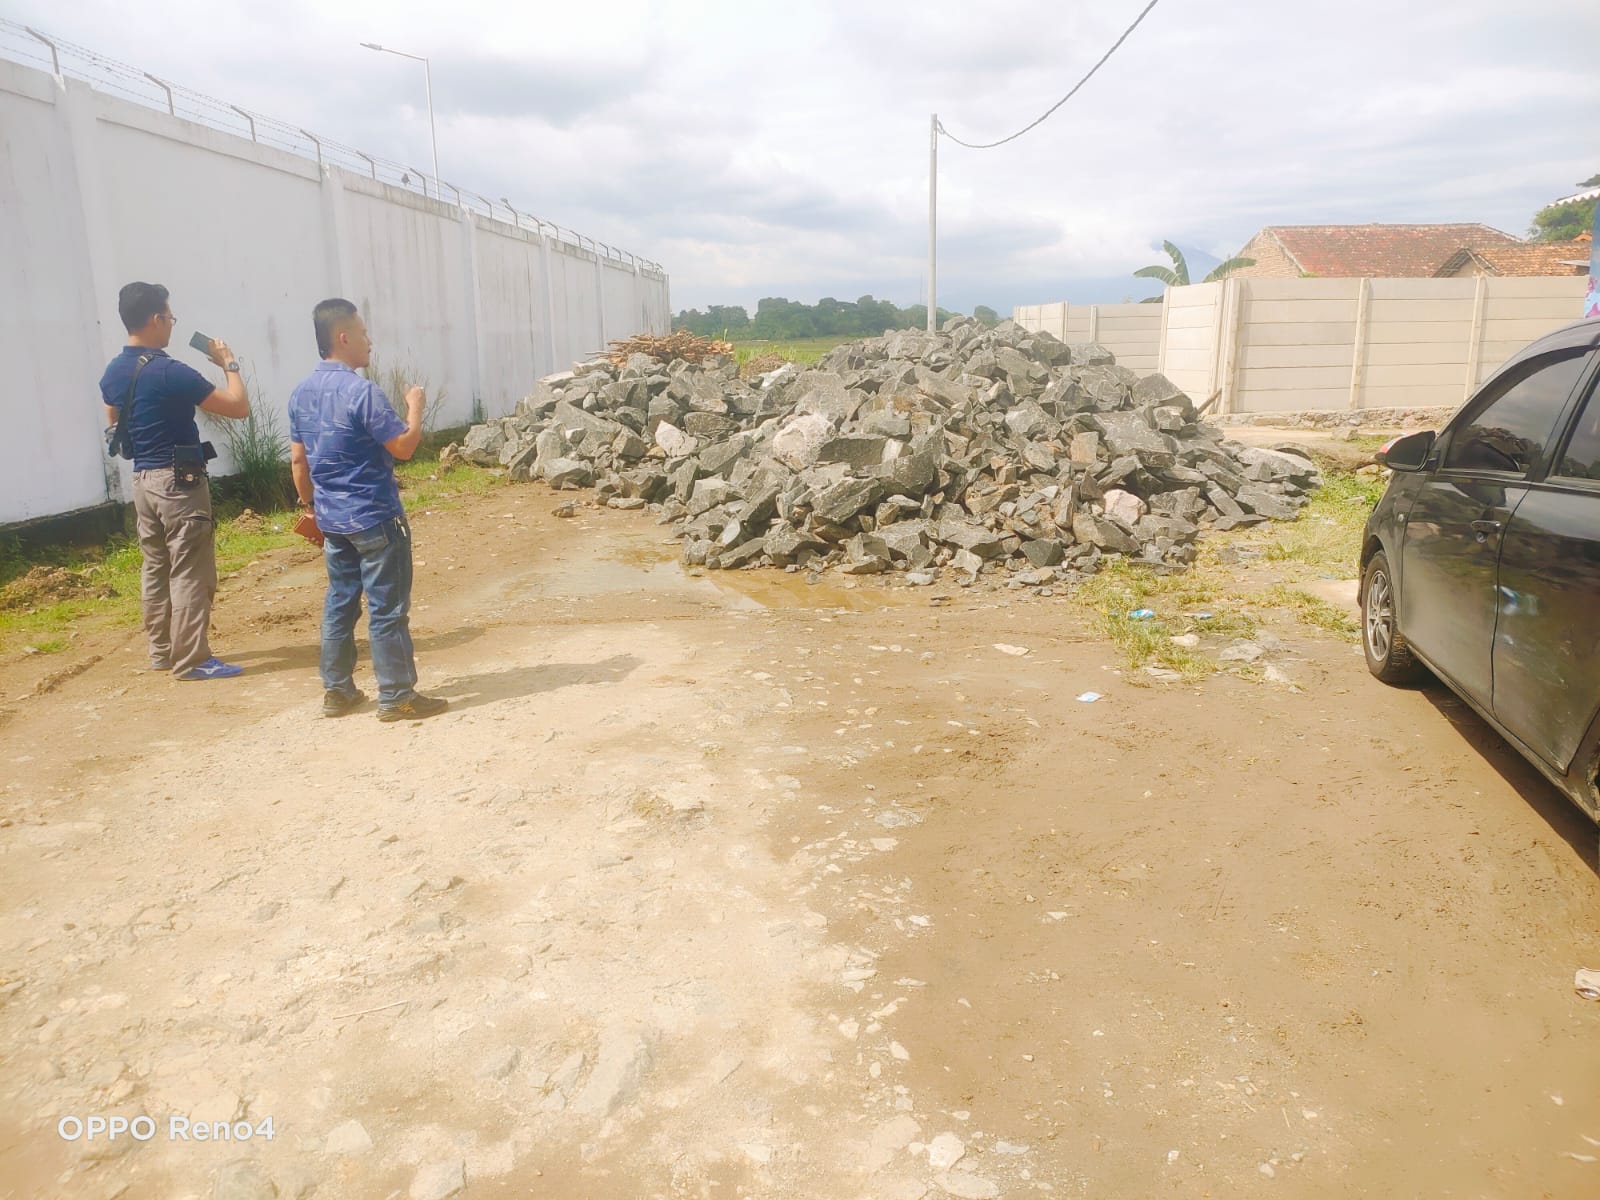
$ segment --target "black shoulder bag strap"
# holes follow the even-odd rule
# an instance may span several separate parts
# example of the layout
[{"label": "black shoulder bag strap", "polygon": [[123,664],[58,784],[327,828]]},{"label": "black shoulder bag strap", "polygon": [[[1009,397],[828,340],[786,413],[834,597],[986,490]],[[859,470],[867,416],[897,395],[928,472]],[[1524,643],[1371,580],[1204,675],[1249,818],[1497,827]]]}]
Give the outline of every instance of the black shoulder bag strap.
[{"label": "black shoulder bag strap", "polygon": [[129,423],[136,385],[144,367],[156,356],[152,352],[143,354],[139,357],[128,388],[124,403],[119,411],[118,418],[108,443],[108,452],[111,456],[132,459],[131,428]]}]

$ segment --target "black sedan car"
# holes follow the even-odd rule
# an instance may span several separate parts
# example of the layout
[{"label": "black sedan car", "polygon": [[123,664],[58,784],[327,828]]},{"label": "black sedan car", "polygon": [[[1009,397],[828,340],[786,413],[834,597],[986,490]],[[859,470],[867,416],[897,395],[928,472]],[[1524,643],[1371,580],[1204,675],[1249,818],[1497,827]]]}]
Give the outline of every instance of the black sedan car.
[{"label": "black sedan car", "polygon": [[1395,474],[1365,528],[1361,594],[1364,652],[1373,675],[1389,684],[1412,682],[1425,666],[1448,685],[1579,806],[1600,820],[1600,447],[1600,319],[1588,319],[1540,339],[1509,360],[1440,430],[1412,434],[1393,441],[1377,457]]}]

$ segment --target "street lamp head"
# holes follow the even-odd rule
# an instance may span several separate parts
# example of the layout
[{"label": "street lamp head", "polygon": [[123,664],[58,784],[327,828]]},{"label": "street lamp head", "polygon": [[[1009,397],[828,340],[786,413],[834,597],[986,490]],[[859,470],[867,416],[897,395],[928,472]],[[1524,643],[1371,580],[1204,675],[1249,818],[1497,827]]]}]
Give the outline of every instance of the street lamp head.
[{"label": "street lamp head", "polygon": [[380,52],[384,51],[384,47],[378,44],[370,42],[364,42],[359,44],[365,48]]}]

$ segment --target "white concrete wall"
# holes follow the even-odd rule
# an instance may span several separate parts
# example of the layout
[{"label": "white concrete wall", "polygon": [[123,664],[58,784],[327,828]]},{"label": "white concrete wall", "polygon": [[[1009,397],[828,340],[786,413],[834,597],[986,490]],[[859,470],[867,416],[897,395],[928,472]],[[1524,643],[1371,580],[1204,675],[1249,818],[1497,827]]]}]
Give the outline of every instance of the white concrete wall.
[{"label": "white concrete wall", "polygon": [[[1140,371],[1159,369],[1200,403],[1219,390],[1221,413],[1262,413],[1355,409],[1455,407],[1525,344],[1579,318],[1586,282],[1582,277],[1446,279],[1232,279],[1167,290],[1162,304],[1157,363],[1146,367],[1140,341],[1125,342],[1135,353],[1119,360]],[[1090,341],[1088,315],[1094,307],[1059,304],[1017,308],[1015,318],[1027,328],[1045,329],[1069,341]],[[1099,306],[1104,310],[1154,306]]]},{"label": "white concrete wall", "polygon": [[1215,352],[1223,307],[1223,285],[1219,282],[1166,290],[1164,298],[1166,312],[1160,351],[1159,368],[1171,381],[1201,404],[1218,388],[1218,364]]},{"label": "white concrete wall", "polygon": [[[126,338],[115,308],[119,287],[136,278],[168,286],[178,326],[170,352],[220,380],[220,373],[186,345],[196,329],[231,342],[250,380],[257,408],[282,416],[289,394],[317,361],[310,311],[319,299],[342,294],[360,306],[373,333],[380,377],[399,369],[443,399],[432,418],[438,427],[466,422],[479,402],[487,416],[509,412],[540,376],[605,349],[609,340],[669,328],[667,279],[464,209],[134,104],[14,63],[0,60],[0,257],[9,296],[0,341],[12,385],[0,392],[0,413],[18,451],[0,482],[0,525],[65,512],[129,496],[126,465],[105,459],[97,380]],[[223,449],[222,431],[206,419],[202,432]]]},{"label": "white concrete wall", "polygon": [[1222,327],[1220,353],[1227,354],[1229,337],[1236,353],[1235,366],[1225,377],[1222,412],[1259,412],[1349,408],[1350,404],[1353,356],[1361,279],[1248,279],[1223,282],[1224,291],[1233,295],[1237,317]]},{"label": "white concrete wall", "polygon": [[1026,328],[1045,331],[1070,344],[1098,342],[1113,352],[1119,363],[1143,374],[1156,371],[1160,348],[1162,307],[1154,304],[1077,305],[1057,303],[1044,305],[1017,307],[1012,318]]},{"label": "white concrete wall", "polygon": [[[1237,296],[1237,367],[1228,379],[1224,412],[1251,413],[1347,409],[1455,407],[1524,345],[1579,318],[1585,280],[1566,276],[1458,279],[1272,280],[1246,279],[1227,281]],[[1227,329],[1218,351],[1227,352]]]},{"label": "white concrete wall", "polygon": [[1483,382],[1517,351],[1536,338],[1580,318],[1587,285],[1585,276],[1552,278],[1489,278],[1481,306],[1481,330],[1477,358],[1476,383]]},{"label": "white concrete wall", "polygon": [[13,452],[0,484],[0,521],[65,511],[102,497],[117,477],[98,442],[104,423],[96,383],[116,343],[97,328],[103,315],[84,282],[93,268],[88,233],[81,203],[80,168],[67,123],[77,114],[58,102],[51,77],[34,72],[7,71],[0,67],[0,214],[0,261],[6,293],[0,328],[0,355],[8,365],[9,384],[0,393],[0,408]]}]

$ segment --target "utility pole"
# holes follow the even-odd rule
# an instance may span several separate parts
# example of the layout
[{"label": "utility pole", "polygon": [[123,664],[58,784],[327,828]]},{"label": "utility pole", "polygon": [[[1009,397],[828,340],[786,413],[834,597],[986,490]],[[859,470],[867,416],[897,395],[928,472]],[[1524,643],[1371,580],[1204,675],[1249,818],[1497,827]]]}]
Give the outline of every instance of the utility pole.
[{"label": "utility pole", "polygon": [[937,142],[939,125],[937,115],[933,114],[930,119],[929,218],[927,332],[933,333],[937,331],[936,274],[937,250]]}]

